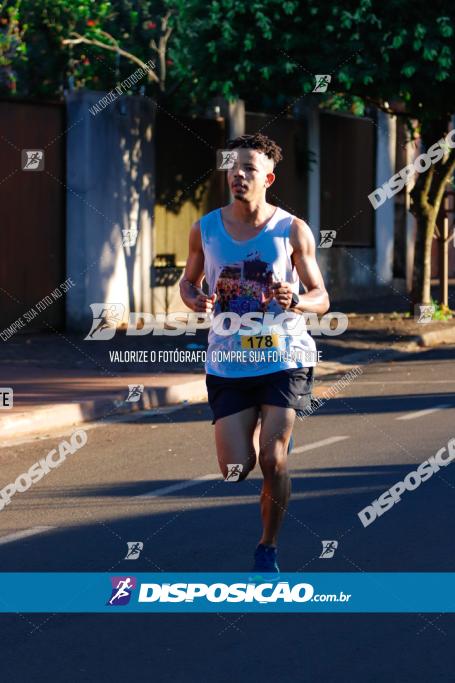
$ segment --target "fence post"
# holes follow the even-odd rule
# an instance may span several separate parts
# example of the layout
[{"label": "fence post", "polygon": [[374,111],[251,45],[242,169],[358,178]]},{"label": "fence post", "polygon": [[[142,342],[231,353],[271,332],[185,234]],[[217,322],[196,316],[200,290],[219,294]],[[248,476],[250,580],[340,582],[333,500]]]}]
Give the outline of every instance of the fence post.
[{"label": "fence post", "polygon": [[220,113],[226,122],[226,132],[227,138],[234,138],[243,135],[245,132],[245,105],[244,101],[239,99],[233,102],[230,102],[222,97],[216,97],[213,101],[214,105],[220,107]]}]

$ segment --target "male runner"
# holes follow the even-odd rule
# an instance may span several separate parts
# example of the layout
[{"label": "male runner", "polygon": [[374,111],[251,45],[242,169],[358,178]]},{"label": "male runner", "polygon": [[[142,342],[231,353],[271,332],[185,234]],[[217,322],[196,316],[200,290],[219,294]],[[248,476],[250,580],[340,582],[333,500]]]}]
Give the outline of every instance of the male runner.
[{"label": "male runner", "polygon": [[[181,296],[186,305],[195,312],[219,314],[254,312],[279,314],[288,311],[290,322],[258,334],[221,334],[210,328],[206,365],[208,397],[214,416],[216,449],[220,468],[226,480],[229,465],[236,464],[243,466],[239,480],[245,479],[258,460],[263,474],[263,486],[261,496],[262,535],[254,555],[254,571],[277,572],[277,536],[290,495],[290,481],[287,465],[287,450],[297,410],[305,410],[309,403],[315,361],[305,363],[304,352],[315,351],[314,341],[306,331],[297,335],[282,333],[295,327],[303,312],[323,314],[329,309],[329,300],[315,256],[315,242],[310,229],[305,222],[266,201],[266,191],[275,181],[274,167],[282,157],[281,150],[274,141],[261,134],[242,136],[230,141],[226,147],[237,152],[233,167],[228,172],[228,181],[233,197],[233,202],[204,216],[191,227],[188,259],[180,286]],[[258,444],[254,438],[260,412],[261,418]],[[209,295],[205,295],[201,287],[204,276],[207,282]],[[299,295],[299,281],[305,285],[306,293]]]}]

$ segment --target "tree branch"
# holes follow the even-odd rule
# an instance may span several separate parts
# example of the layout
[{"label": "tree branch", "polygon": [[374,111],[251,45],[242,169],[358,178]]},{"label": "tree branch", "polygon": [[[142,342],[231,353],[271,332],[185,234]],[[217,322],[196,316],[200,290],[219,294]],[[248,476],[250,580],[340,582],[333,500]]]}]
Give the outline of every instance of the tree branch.
[{"label": "tree branch", "polygon": [[421,213],[428,217],[429,217],[433,208],[429,200],[429,192],[431,187],[434,171],[434,167],[432,166],[423,174],[419,174],[414,186],[410,194],[412,202],[412,213],[415,215]]},{"label": "tree branch", "polygon": [[172,13],[169,9],[168,11],[161,20],[161,35],[159,41],[158,51],[160,62],[160,89],[163,93],[165,89],[166,71],[166,53],[167,43],[172,32],[172,28],[168,26],[169,19]]},{"label": "tree branch", "polygon": [[101,30],[102,35],[113,41],[115,45],[108,45],[95,39],[90,39],[75,32],[70,33],[71,36],[76,36],[73,38],[65,39],[61,42],[65,45],[69,45],[86,44],[102,48],[112,52],[115,52],[124,57],[129,61],[133,62],[140,66],[147,74],[148,79],[160,84],[160,80],[153,70],[152,71],[148,65],[131,53],[126,51],[119,47],[117,41],[109,34]]}]

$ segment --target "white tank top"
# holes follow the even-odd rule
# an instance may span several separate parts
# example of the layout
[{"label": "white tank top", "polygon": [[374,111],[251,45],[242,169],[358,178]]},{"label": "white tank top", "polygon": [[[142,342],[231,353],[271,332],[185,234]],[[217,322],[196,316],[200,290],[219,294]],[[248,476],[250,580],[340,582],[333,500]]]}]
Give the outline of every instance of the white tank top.
[{"label": "white tank top", "polygon": [[[308,334],[303,317],[298,313],[286,311],[287,322],[283,321],[281,325],[268,324],[273,317],[285,311],[271,295],[270,285],[274,282],[283,281],[290,283],[293,292],[299,294],[299,279],[291,261],[290,230],[294,216],[278,207],[270,220],[256,236],[244,241],[238,241],[232,238],[224,226],[220,208],[200,218],[202,243],[205,260],[205,275],[210,295],[217,294],[214,312],[214,319],[209,332],[205,370],[209,374],[233,378],[267,374],[293,368],[316,366],[316,347],[313,338]],[[224,335],[217,332],[216,318],[220,313],[241,315],[249,312],[253,317],[253,312],[264,314],[266,327],[258,332],[243,325],[235,334]],[[239,317],[234,316],[230,319],[217,329],[235,328],[232,319]],[[298,321],[298,334],[285,334],[289,330],[296,327]]]}]

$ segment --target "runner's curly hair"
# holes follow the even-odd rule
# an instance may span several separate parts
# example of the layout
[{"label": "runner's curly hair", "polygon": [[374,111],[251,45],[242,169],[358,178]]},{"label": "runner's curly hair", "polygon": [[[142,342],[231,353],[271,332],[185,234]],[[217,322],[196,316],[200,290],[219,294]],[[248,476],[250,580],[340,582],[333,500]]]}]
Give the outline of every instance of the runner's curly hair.
[{"label": "runner's curly hair", "polygon": [[228,141],[226,148],[231,150],[237,148],[247,148],[256,150],[265,154],[268,158],[273,160],[275,166],[279,161],[283,159],[282,150],[273,140],[260,133],[243,135]]}]

